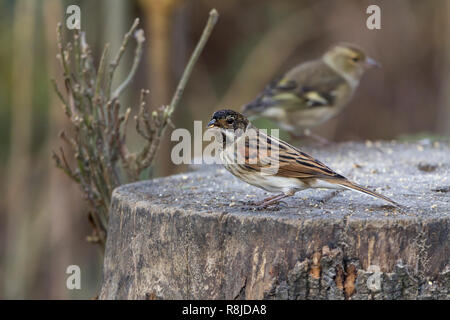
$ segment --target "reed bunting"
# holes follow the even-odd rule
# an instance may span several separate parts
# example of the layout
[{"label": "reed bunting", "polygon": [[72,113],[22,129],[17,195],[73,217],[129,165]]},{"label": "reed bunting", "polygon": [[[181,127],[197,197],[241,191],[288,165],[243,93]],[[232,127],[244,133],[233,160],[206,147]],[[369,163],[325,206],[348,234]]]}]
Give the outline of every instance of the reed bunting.
[{"label": "reed bunting", "polygon": [[380,194],[365,188],[349,180],[299,149],[275,137],[266,134],[252,125],[246,117],[239,113],[232,110],[221,110],[214,113],[207,127],[219,129],[222,140],[219,149],[220,157],[226,169],[238,178],[250,184],[270,192],[279,193],[257,204],[267,206],[273,204],[286,197],[292,196],[299,191],[310,188],[349,189],[358,191],[386,201],[397,207],[402,207],[398,203]]},{"label": "reed bunting", "polygon": [[294,137],[306,134],[321,141],[319,136],[314,135],[310,132],[311,128],[323,123],[339,114],[351,99],[365,71],[379,65],[376,61],[366,55],[363,50],[352,44],[338,44],[331,48],[319,59],[300,64],[272,82],[257,96],[255,100],[245,105],[242,112],[248,117],[261,116],[272,120],[281,128],[287,131]]}]

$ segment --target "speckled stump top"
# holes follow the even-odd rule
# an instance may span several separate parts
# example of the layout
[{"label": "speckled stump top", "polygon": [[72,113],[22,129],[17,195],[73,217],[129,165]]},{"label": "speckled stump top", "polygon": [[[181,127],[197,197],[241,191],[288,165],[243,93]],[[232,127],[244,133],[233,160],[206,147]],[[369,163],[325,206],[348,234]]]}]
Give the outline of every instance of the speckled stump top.
[{"label": "speckled stump top", "polygon": [[356,182],[373,189],[408,207],[404,212],[387,205],[382,201],[353,191],[305,190],[275,206],[264,209],[250,205],[270,195],[266,192],[242,182],[219,166],[205,166],[194,172],[121,186],[114,191],[109,226],[104,269],[104,279],[100,299],[261,299],[265,298],[286,299],[450,299],[450,255],[449,236],[450,214],[450,145],[442,143],[426,143],[404,144],[393,142],[335,144],[321,149],[303,149],[339,173]]}]

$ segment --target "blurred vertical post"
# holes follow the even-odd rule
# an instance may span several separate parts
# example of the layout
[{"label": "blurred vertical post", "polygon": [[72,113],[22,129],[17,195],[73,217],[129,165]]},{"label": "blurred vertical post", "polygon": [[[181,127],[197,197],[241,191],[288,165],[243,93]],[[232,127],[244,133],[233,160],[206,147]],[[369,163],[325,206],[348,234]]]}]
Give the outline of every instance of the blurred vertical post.
[{"label": "blurred vertical post", "polygon": [[[49,241],[50,260],[48,264],[49,270],[48,297],[54,299],[63,299],[68,298],[68,291],[65,286],[66,275],[65,271],[68,265],[73,264],[70,260],[73,248],[73,240],[77,231],[74,227],[74,218],[79,216],[80,206],[78,201],[74,201],[73,193],[79,192],[67,177],[54,166],[53,162],[48,161],[48,180],[45,197],[44,210],[48,216],[47,232],[49,233]],[[45,39],[47,55],[48,73],[50,77],[54,77],[58,84],[63,85],[61,74],[58,69],[58,65],[56,57],[58,50],[56,39],[56,25],[64,16],[61,2],[57,1],[47,0],[43,4]],[[67,121],[59,102],[51,86],[48,86],[48,93],[50,103],[48,117],[49,128],[47,142],[45,149],[45,155],[50,155],[52,149],[56,148],[59,142],[57,135],[58,130],[66,126]],[[66,243],[62,247],[61,243]]]},{"label": "blurred vertical post", "polygon": [[450,136],[450,22],[448,18],[450,14],[450,1],[445,1],[445,7],[441,14],[443,14],[443,19],[445,27],[437,29],[439,33],[443,36],[442,42],[443,46],[442,63],[443,69],[442,75],[441,94],[440,101],[437,114],[437,126],[438,132],[442,133],[448,137]]},{"label": "blurred vertical post", "polygon": [[[109,50],[112,54],[116,54],[119,50],[122,44],[122,37],[120,36],[127,32],[127,26],[131,24],[131,22],[126,24],[128,13],[128,6],[130,2],[119,0],[103,0],[102,4],[106,18],[106,22],[104,25],[103,32],[104,42],[110,44]],[[126,64],[118,64],[115,74],[112,85],[115,89],[126,76]],[[126,57],[129,53],[128,51],[124,53]],[[122,102],[122,106],[127,104]],[[124,96],[128,93],[124,92]]]},{"label": "blurred vertical post", "polygon": [[13,32],[12,88],[11,119],[11,145],[7,173],[7,205],[6,252],[4,262],[5,298],[25,298],[29,281],[30,270],[34,267],[28,263],[28,249],[30,245],[29,236],[32,213],[32,194],[30,186],[30,178],[32,165],[31,150],[32,106],[33,85],[32,80],[33,60],[33,42],[35,26],[35,7],[38,2],[25,0],[15,1]]},{"label": "blurred vertical post", "polygon": [[[165,104],[169,104],[171,83],[170,72],[170,20],[174,8],[178,0],[141,0],[140,2],[147,20],[146,25],[146,33],[149,34],[149,41],[145,43],[149,46],[147,51],[150,70],[150,105],[155,108]],[[162,143],[160,149],[158,159],[155,163],[156,169],[160,175],[166,175],[171,172],[173,164],[169,161],[162,161],[162,158],[165,160],[170,156],[169,143]],[[162,137],[162,141],[169,141],[168,132],[166,132],[164,137]]]}]

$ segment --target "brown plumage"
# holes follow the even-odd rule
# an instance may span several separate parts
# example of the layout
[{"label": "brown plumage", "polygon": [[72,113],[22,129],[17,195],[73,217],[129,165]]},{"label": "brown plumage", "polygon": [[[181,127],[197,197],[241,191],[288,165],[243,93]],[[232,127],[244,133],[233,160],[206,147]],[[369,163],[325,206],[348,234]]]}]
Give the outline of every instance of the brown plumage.
[{"label": "brown plumage", "polygon": [[283,198],[294,195],[298,191],[310,188],[352,189],[386,201],[397,207],[401,207],[398,203],[378,193],[365,188],[351,181],[337,173],[321,162],[282,140],[266,134],[252,125],[243,115],[232,110],[221,110],[214,113],[207,127],[220,129],[223,139],[223,143],[220,154],[223,163],[226,169],[241,180],[270,192],[276,192],[280,194],[264,200],[261,204],[265,206],[274,203]]}]

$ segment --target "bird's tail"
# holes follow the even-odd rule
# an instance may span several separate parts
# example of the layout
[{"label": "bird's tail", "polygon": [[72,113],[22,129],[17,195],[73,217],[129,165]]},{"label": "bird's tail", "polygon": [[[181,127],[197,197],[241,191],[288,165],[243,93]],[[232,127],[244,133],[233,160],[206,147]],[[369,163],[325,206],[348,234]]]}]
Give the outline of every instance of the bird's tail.
[{"label": "bird's tail", "polygon": [[395,206],[399,208],[404,208],[404,206],[383,195],[352,182],[344,178],[345,179],[329,179],[328,182],[338,184],[345,188],[350,189],[364,193],[376,198],[378,198],[388,202]]}]

